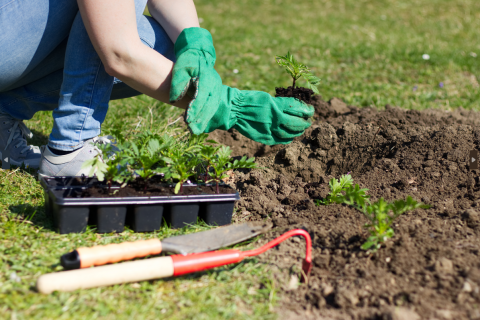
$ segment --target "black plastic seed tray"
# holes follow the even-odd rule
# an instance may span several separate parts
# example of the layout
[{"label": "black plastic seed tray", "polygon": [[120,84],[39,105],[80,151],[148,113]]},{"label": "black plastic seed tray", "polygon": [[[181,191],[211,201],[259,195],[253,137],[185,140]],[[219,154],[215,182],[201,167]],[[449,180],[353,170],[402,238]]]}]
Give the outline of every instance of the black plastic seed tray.
[{"label": "black plastic seed tray", "polygon": [[[84,232],[88,224],[95,225],[98,233],[123,232],[125,224],[130,225],[135,232],[151,232],[159,229],[164,221],[173,228],[177,228],[197,222],[198,216],[210,225],[228,225],[231,221],[235,201],[240,199],[238,192],[226,194],[175,195],[169,196],[121,197],[99,198],[80,198],[82,191],[95,184],[102,185],[94,178],[72,177],[53,177],[51,178],[41,178],[41,184],[44,190],[46,212],[52,217],[58,230],[61,234]],[[184,188],[197,186],[190,184],[185,184]],[[113,189],[119,186],[112,186]]]}]

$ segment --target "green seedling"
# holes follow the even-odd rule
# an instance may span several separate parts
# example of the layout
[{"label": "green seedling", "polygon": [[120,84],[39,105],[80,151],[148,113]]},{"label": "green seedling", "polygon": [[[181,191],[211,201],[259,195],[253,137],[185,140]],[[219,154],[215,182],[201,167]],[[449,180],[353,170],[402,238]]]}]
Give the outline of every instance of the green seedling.
[{"label": "green seedling", "polygon": [[369,221],[364,227],[368,229],[370,236],[367,240],[361,247],[362,249],[375,251],[379,249],[386,240],[393,237],[394,233],[392,226],[393,222],[402,214],[408,211],[419,208],[428,209],[430,206],[413,200],[412,197],[408,196],[406,200],[397,200],[391,203],[387,202],[382,198],[373,204],[364,206],[356,205],[354,206],[361,211]]},{"label": "green seedling", "polygon": [[359,185],[355,183],[354,187],[353,185],[348,186],[345,190],[345,195],[341,194],[337,194],[334,200],[337,203],[344,203],[353,206],[357,206],[361,208],[365,208],[369,204],[369,200],[370,196],[366,194],[367,188],[360,189]]},{"label": "green seedling", "polygon": [[114,182],[118,183],[123,187],[132,179],[125,165],[124,150],[122,144],[114,145],[116,144],[98,144],[97,147],[101,152],[97,154],[94,158],[86,161],[82,166],[82,168],[87,168],[91,166],[89,174],[91,177],[94,173],[99,181],[107,181],[108,189],[108,193],[111,194],[111,189],[113,181]]},{"label": "green seedling", "polygon": [[198,175],[196,168],[201,165],[202,160],[201,153],[204,148],[210,146],[205,143],[217,143],[213,140],[207,140],[208,134],[193,135],[192,133],[188,138],[181,141],[177,144],[167,150],[164,154],[164,160],[166,165],[168,166],[165,170],[166,175],[178,181],[177,182],[174,190],[175,194],[183,193],[183,185],[190,177]]},{"label": "green seedling", "polygon": [[207,183],[208,177],[208,173],[212,164],[215,160],[217,156],[217,153],[220,148],[219,146],[205,145],[201,149],[200,153],[200,157],[205,161],[206,165],[204,178],[204,182]]},{"label": "green seedling", "polygon": [[206,147],[206,143],[215,144],[219,144],[214,140],[208,139],[208,134],[202,133],[204,134],[194,135],[196,134],[191,134],[186,142],[186,147],[188,152],[199,152],[205,145]]},{"label": "green seedling", "polygon": [[[339,180],[332,178],[329,182],[330,192],[325,199],[315,199],[317,205],[328,205],[334,203],[344,203],[345,199],[350,199],[352,197],[356,199],[362,199],[363,203],[368,202],[369,197],[364,193],[369,189],[362,189],[357,185],[353,186],[353,180],[350,174],[346,174],[341,176]],[[345,192],[348,197],[346,198],[341,192]]]},{"label": "green seedling", "polygon": [[369,196],[365,194],[368,189],[360,189],[358,184],[353,185],[353,180],[349,174],[342,176],[339,181],[333,177],[329,183],[331,191],[329,195],[324,199],[320,200],[316,200],[317,205],[326,205],[332,203],[347,204],[361,211],[369,221],[364,227],[368,229],[370,236],[367,240],[361,247],[361,249],[374,251],[378,250],[385,241],[394,236],[394,231],[391,226],[396,218],[405,212],[419,208],[429,208],[429,205],[418,203],[409,196],[407,197],[406,201],[402,200],[398,200],[391,203],[386,202],[383,198],[370,205]]},{"label": "green seedling", "polygon": [[232,151],[228,146],[223,146],[218,149],[215,157],[211,161],[210,165],[214,171],[206,173],[212,178],[210,181],[214,181],[216,184],[216,193],[219,194],[219,183],[224,179],[228,177],[226,173],[227,171],[239,169],[245,169],[249,168],[252,169],[257,167],[254,162],[255,158],[254,157],[248,158],[245,156],[238,160],[234,160],[232,163],[230,156]]},{"label": "green seedling", "polygon": [[[232,162],[230,157],[232,150],[228,147],[211,146],[217,142],[209,139],[207,134],[195,135],[190,135],[181,139],[176,139],[167,135],[159,136],[148,131],[135,137],[135,141],[125,141],[122,136],[122,143],[115,147],[111,144],[99,146],[103,154],[113,154],[113,156],[105,160],[100,155],[85,163],[83,167],[92,166],[90,175],[95,173],[100,181],[107,179],[110,191],[112,182],[118,182],[124,186],[128,181],[133,180],[134,175],[141,177],[144,183],[144,191],[146,192],[149,180],[157,174],[163,175],[163,180],[168,181],[173,179],[176,184],[174,190],[175,194],[183,193],[183,184],[194,175],[198,182],[199,169],[206,164],[205,177],[205,182],[213,181],[217,182],[217,193],[219,193],[219,182],[227,176],[225,172],[231,170],[243,168],[255,168],[254,158],[249,159],[245,157]],[[207,177],[212,178],[207,181]]]},{"label": "green seedling", "polygon": [[305,78],[307,85],[307,87],[313,91],[317,94],[319,94],[319,91],[317,87],[321,80],[321,79],[313,75],[308,67],[304,64],[300,63],[293,58],[289,51],[286,56],[276,56],[275,59],[278,65],[284,67],[288,74],[292,77],[293,81],[292,87],[295,88],[296,81],[301,77]]},{"label": "green seedling", "polygon": [[195,169],[201,160],[197,157],[193,157],[188,153],[184,152],[184,150],[179,149],[175,150],[172,150],[168,159],[167,162],[170,166],[169,168],[170,176],[174,179],[178,180],[174,190],[175,194],[183,193],[183,184],[192,176],[196,173]]},{"label": "green seedling", "polygon": [[129,165],[130,168],[144,180],[144,191],[146,192],[148,185],[148,180],[154,176],[163,173],[162,170],[159,170],[157,164],[162,161],[161,150],[169,147],[170,140],[164,141],[159,141],[158,137],[144,136],[138,143],[132,142],[128,142],[128,149],[126,149],[126,155],[124,159]]}]

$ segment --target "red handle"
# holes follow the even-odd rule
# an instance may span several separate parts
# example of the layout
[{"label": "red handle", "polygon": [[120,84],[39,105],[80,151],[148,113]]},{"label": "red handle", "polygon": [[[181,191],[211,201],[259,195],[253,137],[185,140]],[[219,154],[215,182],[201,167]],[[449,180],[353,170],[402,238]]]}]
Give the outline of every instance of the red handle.
[{"label": "red handle", "polygon": [[184,275],[189,273],[201,271],[217,267],[233,263],[238,263],[244,258],[241,251],[233,249],[233,250],[212,251],[212,252],[201,253],[185,255],[175,255],[171,256],[173,262],[174,276]]},{"label": "red handle", "polygon": [[311,270],[311,239],[309,234],[304,230],[300,229],[296,229],[290,231],[275,239],[269,242],[265,245],[257,249],[243,252],[235,249],[185,255],[175,255],[171,256],[174,270],[174,276],[184,275],[189,273],[201,271],[217,267],[242,261],[246,257],[255,256],[260,254],[277,245],[288,238],[294,236],[299,235],[304,237],[306,241],[306,256],[302,265],[302,269],[304,273],[302,276],[302,281],[306,281]]}]

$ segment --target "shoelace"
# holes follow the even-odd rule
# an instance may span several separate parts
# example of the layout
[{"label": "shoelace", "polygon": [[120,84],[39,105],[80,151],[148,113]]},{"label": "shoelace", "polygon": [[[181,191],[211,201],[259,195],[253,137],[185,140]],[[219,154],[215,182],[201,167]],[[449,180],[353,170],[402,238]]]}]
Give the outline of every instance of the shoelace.
[{"label": "shoelace", "polygon": [[3,124],[9,124],[9,122],[13,121],[14,123],[12,127],[7,131],[10,133],[5,149],[6,150],[9,145],[14,141],[18,141],[18,143],[13,147],[17,148],[21,148],[19,153],[23,153],[33,148],[27,145],[26,137],[30,138],[34,135],[31,132],[21,120],[14,120],[13,119],[11,120],[3,121]]}]

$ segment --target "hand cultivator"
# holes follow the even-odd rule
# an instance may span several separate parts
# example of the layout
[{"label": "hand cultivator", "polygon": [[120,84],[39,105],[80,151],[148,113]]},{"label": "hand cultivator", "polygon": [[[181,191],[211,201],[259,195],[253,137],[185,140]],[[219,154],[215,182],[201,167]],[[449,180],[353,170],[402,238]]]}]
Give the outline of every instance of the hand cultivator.
[{"label": "hand cultivator", "polygon": [[179,254],[170,256],[154,258],[98,267],[47,274],[40,277],[37,282],[37,288],[39,292],[47,294],[56,291],[70,291],[117,284],[155,279],[174,276],[178,276],[210,269],[217,267],[240,262],[245,258],[259,255],[292,236],[303,236],[306,241],[306,255],[302,265],[302,281],[307,281],[311,268],[311,239],[309,234],[304,230],[296,229],[288,232],[257,249],[246,251],[242,251],[235,249],[188,254],[186,255]]}]

